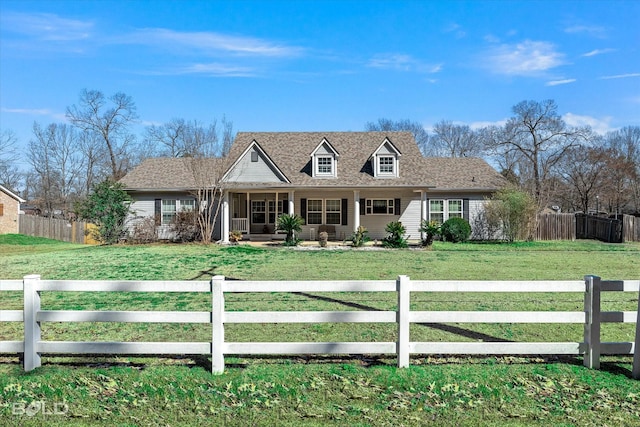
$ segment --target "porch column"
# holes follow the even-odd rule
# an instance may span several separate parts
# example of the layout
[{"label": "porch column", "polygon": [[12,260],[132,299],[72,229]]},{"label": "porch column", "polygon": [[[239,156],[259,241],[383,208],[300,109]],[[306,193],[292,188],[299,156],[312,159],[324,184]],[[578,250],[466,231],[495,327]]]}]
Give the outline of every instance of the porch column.
[{"label": "porch column", "polygon": [[229,192],[225,191],[223,195],[222,212],[222,216],[221,220],[222,226],[222,241],[225,245],[229,243],[230,220],[229,199]]},{"label": "porch column", "polygon": [[357,230],[360,225],[360,195],[358,190],[354,190],[354,215],[353,213],[354,232],[357,231]]},{"label": "porch column", "polygon": [[[420,191],[421,199],[421,221],[423,221],[427,219],[427,212],[428,214],[427,205],[427,195],[425,191]],[[421,232],[421,238],[423,239],[426,237],[423,232],[422,234]]]},{"label": "porch column", "polygon": [[247,235],[250,240],[251,230],[251,214],[250,197],[250,193],[246,191],[246,208],[247,228]]},{"label": "porch column", "polygon": [[288,194],[288,213],[289,215],[293,215],[294,213],[294,192],[292,189]]}]

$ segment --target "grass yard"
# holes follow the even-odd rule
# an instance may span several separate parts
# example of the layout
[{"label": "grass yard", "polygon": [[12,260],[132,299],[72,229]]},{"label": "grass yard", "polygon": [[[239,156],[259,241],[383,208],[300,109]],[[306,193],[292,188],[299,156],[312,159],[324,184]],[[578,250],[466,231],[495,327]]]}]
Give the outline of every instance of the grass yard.
[{"label": "grass yard", "polygon": [[[640,425],[640,384],[630,379],[631,357],[605,357],[601,371],[583,369],[581,358],[461,357],[412,357],[410,369],[396,370],[394,357],[312,357],[228,358],[224,375],[211,376],[207,358],[126,358],[122,357],[66,358],[43,357],[43,366],[26,375],[15,357],[0,357],[0,424],[5,425],[192,425],[199,422],[214,425],[470,425]],[[605,279],[640,279],[640,244],[610,245],[592,241],[454,245],[436,242],[431,250],[302,250],[241,246],[163,245],[91,247],[13,235],[0,235],[0,279],[19,279],[28,274],[40,274],[43,279],[132,280],[207,280],[217,273],[233,279],[269,280],[392,279],[402,273],[414,279],[541,280],[580,280],[586,274],[596,274]],[[394,341],[395,325],[323,324],[259,325],[227,325],[227,341]],[[44,340],[210,341],[210,328],[205,325],[46,323],[43,328]],[[412,294],[412,309],[445,310],[582,310],[582,294]],[[209,310],[209,295],[74,293],[46,292],[41,306],[46,309],[133,310]],[[324,294],[228,294],[227,310],[352,310],[355,305],[388,311],[396,307],[395,295],[358,293]],[[412,340],[452,340],[581,341],[581,325],[413,325]],[[637,296],[611,292],[603,302],[603,310],[636,310]],[[631,340],[635,330],[632,325],[603,325],[603,341]],[[22,294],[17,292],[1,292],[0,305],[3,309],[22,309]],[[0,324],[0,340],[22,339],[20,324]],[[45,401],[46,415],[37,404]]]}]

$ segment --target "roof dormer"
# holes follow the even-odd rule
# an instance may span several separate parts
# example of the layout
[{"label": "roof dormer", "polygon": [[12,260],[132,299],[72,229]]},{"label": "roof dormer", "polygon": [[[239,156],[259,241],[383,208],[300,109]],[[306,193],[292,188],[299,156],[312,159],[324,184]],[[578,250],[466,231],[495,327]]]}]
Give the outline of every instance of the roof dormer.
[{"label": "roof dormer", "polygon": [[399,177],[399,159],[401,155],[400,151],[393,145],[389,139],[385,138],[384,142],[375,150],[370,159],[372,163],[372,168],[374,173],[374,177],[379,178],[394,178]]},{"label": "roof dormer", "polygon": [[324,138],[322,142],[311,152],[312,172],[312,176],[315,178],[337,178],[337,163],[339,155],[333,146]]}]

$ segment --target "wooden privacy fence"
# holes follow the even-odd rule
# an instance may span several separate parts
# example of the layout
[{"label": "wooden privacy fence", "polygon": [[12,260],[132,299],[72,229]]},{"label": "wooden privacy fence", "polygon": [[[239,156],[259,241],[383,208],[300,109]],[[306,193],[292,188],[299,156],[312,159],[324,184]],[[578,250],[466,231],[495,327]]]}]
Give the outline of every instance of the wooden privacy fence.
[{"label": "wooden privacy fence", "polygon": [[[634,376],[640,376],[640,355],[634,353],[635,342],[600,342],[600,327],[602,323],[638,323],[638,312],[601,312],[601,292],[639,292],[640,281],[602,281],[598,276],[586,276],[584,280],[568,281],[414,281],[402,275],[395,280],[367,281],[229,281],[218,275],[210,281],[77,281],[42,280],[35,274],[21,280],[0,280],[0,291],[24,291],[24,310],[0,310],[2,322],[24,322],[24,337],[23,341],[1,341],[0,353],[23,353],[25,372],[41,366],[41,354],[172,355],[178,354],[211,355],[213,373],[224,372],[224,355],[322,354],[396,354],[398,367],[408,367],[411,354],[538,355],[584,355],[584,366],[599,369],[600,355],[619,354],[634,355]],[[212,325],[211,340],[207,342],[96,342],[42,341],[41,324],[45,322],[122,322],[145,323],[203,323]],[[225,310],[224,294],[242,292],[323,292],[393,292],[397,294],[397,309],[392,311],[283,311],[249,312]],[[226,342],[223,327],[231,323],[343,323],[392,323],[397,325],[397,342]],[[413,342],[410,336],[410,324],[419,323],[489,323],[584,324],[584,339],[580,342]],[[41,305],[40,293],[49,291],[100,292],[190,292],[211,293],[211,311],[200,312],[178,311],[108,311],[44,310]],[[410,295],[417,292],[444,293],[460,292],[553,293],[573,292],[585,294],[583,311],[410,311]],[[640,337],[637,331],[636,342]]]},{"label": "wooden privacy fence", "polygon": [[569,213],[563,214],[554,214],[538,214],[535,240],[576,240],[576,219],[575,214]]},{"label": "wooden privacy fence", "polygon": [[91,229],[96,227],[92,224],[80,221],[69,221],[64,219],[52,218],[30,215],[20,215],[19,222],[19,233],[30,236],[48,238],[72,243],[87,244],[97,244],[98,242],[93,239],[90,233]]}]

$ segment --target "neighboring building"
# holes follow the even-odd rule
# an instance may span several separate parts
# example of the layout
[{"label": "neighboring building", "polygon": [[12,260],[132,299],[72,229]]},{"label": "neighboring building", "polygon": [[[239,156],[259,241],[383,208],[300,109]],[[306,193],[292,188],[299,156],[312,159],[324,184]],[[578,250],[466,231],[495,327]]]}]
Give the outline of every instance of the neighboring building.
[{"label": "neighboring building", "polygon": [[[405,225],[409,239],[420,239],[419,226],[422,218],[442,222],[451,217],[457,216],[472,220],[487,197],[506,184],[505,179],[481,158],[424,158],[410,132],[297,132],[257,133],[240,132],[237,136],[226,159],[205,159],[209,173],[220,176],[223,195],[216,238],[227,242],[230,229],[242,231],[245,239],[273,233],[276,219],[281,213],[296,213],[306,220],[300,238],[307,240],[316,239],[321,226],[335,233],[331,237],[337,240],[347,239],[360,224],[367,228],[372,239],[381,239],[386,236],[385,225],[398,219]],[[198,188],[191,163],[194,159],[172,158],[153,158],[145,161],[121,180],[133,200],[132,206],[137,218],[154,217],[159,228],[166,236],[177,211],[195,209],[194,189]]]},{"label": "neighboring building", "polygon": [[26,201],[21,198],[1,185],[0,186],[0,234],[6,234],[10,233],[15,234],[19,233],[20,207],[20,203],[24,203]]}]

